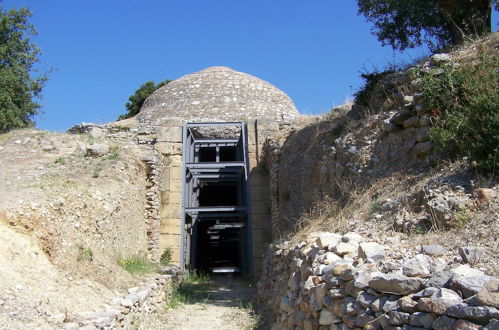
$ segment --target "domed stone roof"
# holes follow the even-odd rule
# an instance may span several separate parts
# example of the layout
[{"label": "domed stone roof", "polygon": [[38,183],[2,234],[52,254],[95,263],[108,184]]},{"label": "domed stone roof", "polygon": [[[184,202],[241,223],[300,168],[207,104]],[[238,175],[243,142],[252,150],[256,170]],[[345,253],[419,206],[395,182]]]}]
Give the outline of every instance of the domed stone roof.
[{"label": "domed stone roof", "polygon": [[268,118],[278,121],[288,122],[294,120],[299,114],[292,100],[284,93],[269,83],[250,75],[232,70],[226,67],[211,67],[204,70],[184,76],[158,89],[146,99],[138,115],[139,122],[143,125],[154,125],[162,119],[180,119],[197,122],[204,121],[239,121],[251,118]]}]

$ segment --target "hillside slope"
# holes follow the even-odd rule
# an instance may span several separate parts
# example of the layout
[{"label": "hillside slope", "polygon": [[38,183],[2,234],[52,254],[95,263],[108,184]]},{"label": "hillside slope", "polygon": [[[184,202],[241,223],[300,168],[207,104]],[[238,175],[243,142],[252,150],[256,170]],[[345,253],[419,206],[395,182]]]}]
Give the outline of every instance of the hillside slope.
[{"label": "hillside slope", "polygon": [[[140,157],[145,151],[130,142],[128,132],[118,132],[113,139],[85,134],[78,135],[32,130],[18,130],[0,136],[0,197],[0,232],[2,243],[0,254],[0,324],[6,328],[25,328],[28,324],[38,328],[49,328],[78,312],[93,310],[134,284],[138,281],[116,264],[117,259],[146,252],[146,225],[143,220],[146,175]],[[105,144],[110,147],[107,153],[98,157],[90,155],[87,150],[91,145]]]}]

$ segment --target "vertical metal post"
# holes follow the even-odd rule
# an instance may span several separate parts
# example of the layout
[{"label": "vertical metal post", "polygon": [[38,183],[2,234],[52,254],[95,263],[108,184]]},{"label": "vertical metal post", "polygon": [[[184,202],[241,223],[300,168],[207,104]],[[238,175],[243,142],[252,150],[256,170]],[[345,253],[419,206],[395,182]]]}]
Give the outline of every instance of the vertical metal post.
[{"label": "vertical metal post", "polygon": [[249,173],[248,173],[250,168],[248,156],[249,154],[248,150],[247,135],[248,137],[247,126],[245,122],[241,122],[241,131],[243,146],[242,145],[244,158],[245,168],[245,181],[246,209],[247,209],[246,216],[246,258],[247,258],[246,262],[248,266],[248,273],[253,276],[253,237],[252,214],[251,191],[251,183]]},{"label": "vertical metal post", "polygon": [[184,124],[182,128],[182,181],[181,194],[182,198],[181,203],[181,221],[180,250],[180,269],[185,271],[185,253],[186,235],[185,214],[186,192],[186,172],[187,170],[186,165],[186,161],[189,156],[187,155],[190,151],[187,145],[188,144],[187,133],[187,124]]}]

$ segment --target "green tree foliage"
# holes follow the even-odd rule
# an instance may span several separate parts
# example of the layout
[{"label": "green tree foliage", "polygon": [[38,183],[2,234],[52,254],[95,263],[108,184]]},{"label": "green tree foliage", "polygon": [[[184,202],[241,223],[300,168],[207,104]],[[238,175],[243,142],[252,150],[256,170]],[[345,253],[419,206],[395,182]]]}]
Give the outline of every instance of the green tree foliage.
[{"label": "green tree foliage", "polygon": [[497,0],[368,0],[357,0],[359,8],[359,14],[363,14],[370,22],[374,23],[374,33],[384,45],[389,45],[395,49],[402,50],[426,44],[433,50],[449,45],[460,44],[466,36],[479,36],[491,31],[491,11],[493,6],[498,9]]},{"label": "green tree foliage", "polygon": [[125,105],[127,113],[119,116],[118,119],[119,120],[130,118],[138,114],[144,102],[148,96],[161,87],[167,84],[172,81],[167,79],[157,84],[156,85],[153,81],[149,81],[143,84],[136,90],[134,94],[129,97],[129,101]]},{"label": "green tree foliage", "polygon": [[19,128],[33,125],[33,116],[39,113],[41,105],[35,101],[40,97],[43,86],[47,78],[46,73],[41,74],[34,68],[35,64],[40,62],[39,58],[41,51],[29,38],[37,34],[35,28],[28,20],[31,16],[30,10],[26,8],[6,10],[0,5],[0,134],[15,128]]}]

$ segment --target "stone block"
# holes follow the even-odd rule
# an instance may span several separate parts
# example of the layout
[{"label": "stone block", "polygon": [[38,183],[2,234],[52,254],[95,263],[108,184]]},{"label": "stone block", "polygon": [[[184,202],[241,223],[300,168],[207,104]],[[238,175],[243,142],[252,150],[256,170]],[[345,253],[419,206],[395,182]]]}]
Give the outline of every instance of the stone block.
[{"label": "stone block", "polygon": [[264,255],[267,249],[267,244],[262,243],[258,244],[254,243],[256,244],[253,244],[253,256],[256,258],[260,258],[264,257]]},{"label": "stone block", "polygon": [[256,170],[251,173],[250,176],[250,182],[251,186],[265,186],[269,187],[269,183],[270,181],[269,176],[265,174],[260,170]]},{"label": "stone block", "polygon": [[177,180],[181,180],[182,178],[182,168],[180,167],[174,166],[176,167],[170,167],[170,179]]},{"label": "stone block", "polygon": [[264,258],[260,257],[253,257],[253,266],[254,278],[259,278],[262,272],[263,268],[263,262]]},{"label": "stone block", "polygon": [[159,142],[172,142],[181,143],[182,141],[182,131],[181,127],[157,127],[156,130],[156,141]]},{"label": "stone block", "polygon": [[169,191],[170,189],[170,168],[168,167],[164,167],[160,173],[159,187],[160,191]]},{"label": "stone block", "polygon": [[181,129],[183,125],[184,121],[181,119],[161,119],[158,124],[158,126],[171,127],[177,127]]},{"label": "stone block", "polygon": [[181,214],[181,205],[172,203],[173,204],[164,205],[161,210],[161,218],[165,218],[170,219],[180,218]]},{"label": "stone block", "polygon": [[164,142],[156,142],[158,143],[154,144],[154,148],[159,152],[160,152],[164,155],[177,155],[177,156],[182,154],[182,146],[180,143]]},{"label": "stone block", "polygon": [[182,167],[182,156],[180,155],[172,155],[165,157],[165,162],[164,160],[165,165],[166,165],[170,167]]},{"label": "stone block", "polygon": [[253,228],[256,229],[271,229],[272,225],[271,218],[270,214],[257,214],[253,213],[252,218]]},{"label": "stone block", "polygon": [[269,216],[270,214],[270,201],[256,201],[252,202],[252,212],[253,216],[261,216],[261,215],[265,216]]},{"label": "stone block", "polygon": [[162,219],[161,222],[160,226],[160,230],[161,234],[169,234],[180,235],[181,230],[180,219]]},{"label": "stone block", "polygon": [[170,177],[170,191],[173,192],[181,192],[182,187],[181,180],[175,179],[171,179]]},{"label": "stone block", "polygon": [[251,197],[252,201],[270,201],[271,197],[270,196],[270,191],[268,186],[262,186],[264,185],[258,186],[254,186],[252,185],[250,189],[251,189]]},{"label": "stone block", "polygon": [[254,244],[269,243],[271,242],[272,238],[272,234],[270,228],[268,229],[255,229],[254,227],[253,232],[253,240]]}]

